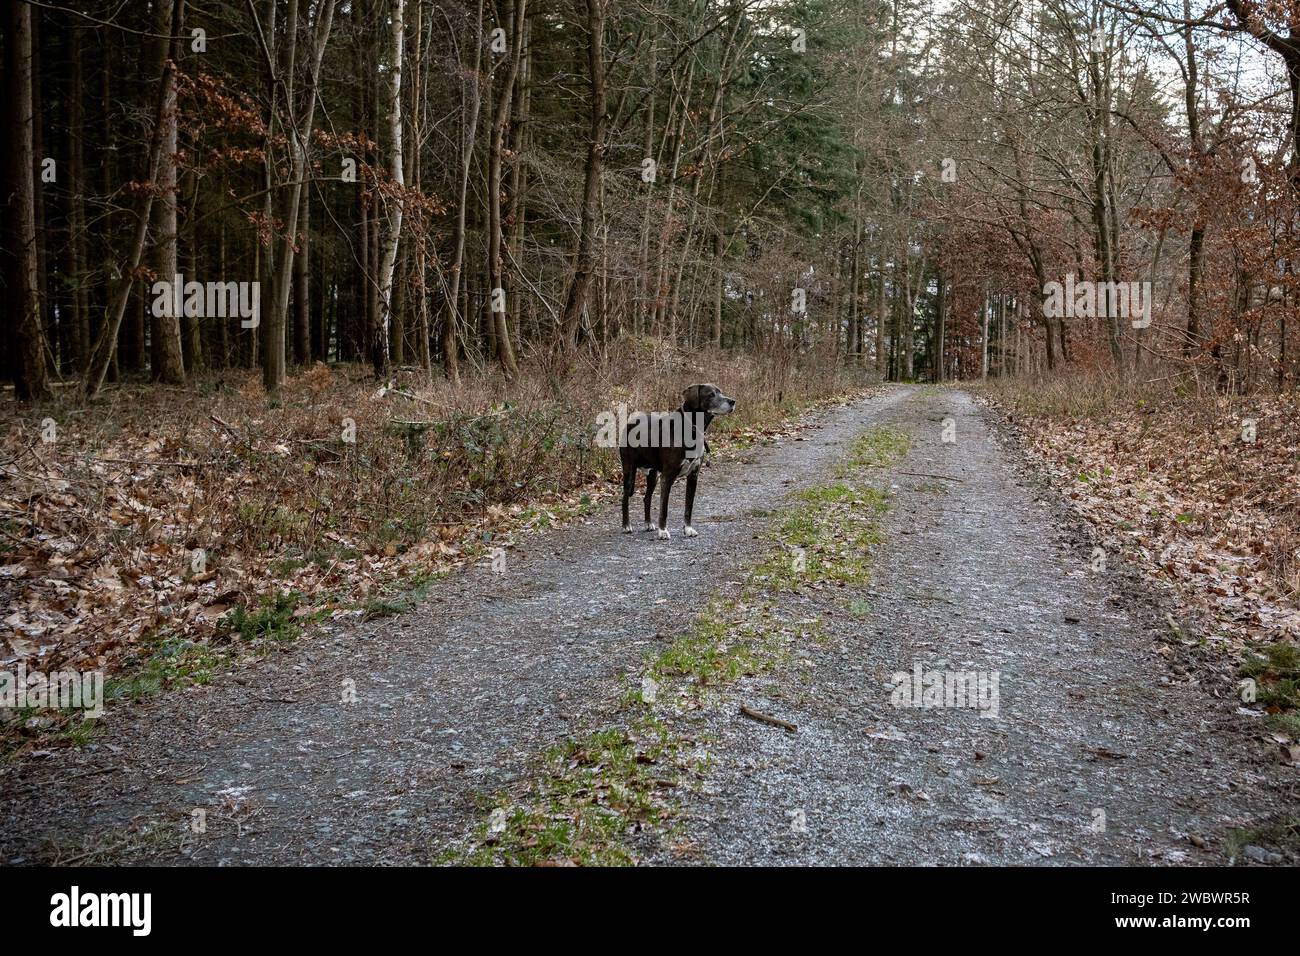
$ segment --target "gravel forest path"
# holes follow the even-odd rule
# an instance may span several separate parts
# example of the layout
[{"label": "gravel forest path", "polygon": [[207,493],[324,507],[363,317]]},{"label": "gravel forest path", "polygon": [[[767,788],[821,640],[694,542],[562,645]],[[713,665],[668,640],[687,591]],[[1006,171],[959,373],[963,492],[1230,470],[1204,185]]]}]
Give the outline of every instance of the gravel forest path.
[{"label": "gravel forest path", "polygon": [[[112,713],[91,745],[0,767],[0,863],[417,864],[429,862],[483,818],[486,796],[528,779],[539,753],[615,711],[623,673],[682,630],[714,591],[736,584],[785,495],[826,480],[853,437],[884,423],[913,435],[909,455],[879,476],[892,493],[870,585],[788,596],[828,620],[831,639],[780,672],[732,686],[719,705],[686,718],[715,741],[704,785],[682,796],[689,854],[661,848],[649,863],[1211,863],[1229,858],[1228,831],[1276,814],[1292,781],[1259,754],[1259,724],[1198,686],[1171,682],[1156,646],[1164,637],[1160,616],[1115,575],[1094,573],[1057,507],[993,431],[992,416],[961,391],[899,386],[809,418],[797,436],[709,467],[701,479],[694,540],[680,536],[680,490],[674,496],[671,541],[619,533],[615,511],[524,540],[510,551],[503,574],[479,567],[435,583],[417,608],[395,617],[338,623],[255,665]],[[966,708],[908,709],[891,706],[890,675],[915,667],[999,673],[997,718]],[[799,725],[796,735],[736,716],[741,701]],[[205,833],[189,827],[195,810],[203,811]],[[846,612],[851,601],[870,608],[863,616]],[[957,441],[940,437],[950,417]]]},{"label": "gravel forest path", "polygon": [[[726,702],[701,717],[691,732],[716,740],[709,780],[687,803],[688,837],[698,859],[719,864],[1195,864],[1284,861],[1281,854],[1229,835],[1295,806],[1298,777],[1263,746],[1260,716],[1244,716],[1231,692],[1217,700],[1193,681],[1175,681],[1161,648],[1172,636],[1148,589],[1124,568],[1092,569],[1092,548],[1010,440],[999,437],[994,414],[957,389],[925,389],[879,412],[877,421],[912,433],[910,453],[882,477],[892,496],[870,584],[856,593],[809,593],[803,613],[826,621],[832,640],[777,677],[749,681],[732,690],[733,699],[797,725],[797,735],[736,718]],[[997,718],[970,707],[895,707],[891,688],[919,665],[922,673],[953,671],[998,676]],[[870,610],[857,617],[846,610],[855,599]]]}]

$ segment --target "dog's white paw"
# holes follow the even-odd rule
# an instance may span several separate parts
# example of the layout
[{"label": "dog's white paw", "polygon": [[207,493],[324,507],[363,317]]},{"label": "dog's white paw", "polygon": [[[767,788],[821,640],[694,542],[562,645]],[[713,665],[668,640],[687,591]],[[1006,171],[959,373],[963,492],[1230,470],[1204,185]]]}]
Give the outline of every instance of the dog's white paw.
[{"label": "dog's white paw", "polygon": [[622,532],[629,535],[632,531],[631,525],[622,525]]},{"label": "dog's white paw", "polygon": [[690,538],[698,536],[698,532],[694,528],[687,524],[684,528],[684,537]]},{"label": "dog's white paw", "polygon": [[647,532],[655,531],[657,530],[654,524],[650,522],[646,522],[644,529]]},{"label": "dog's white paw", "polygon": [[670,532],[666,529],[657,529],[657,538],[661,540],[666,540],[670,539]]}]

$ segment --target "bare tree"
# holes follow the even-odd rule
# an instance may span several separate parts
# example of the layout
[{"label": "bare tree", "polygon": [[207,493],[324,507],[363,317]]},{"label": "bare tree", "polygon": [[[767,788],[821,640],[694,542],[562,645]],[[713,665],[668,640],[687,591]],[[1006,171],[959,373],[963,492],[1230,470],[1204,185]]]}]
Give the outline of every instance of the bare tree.
[{"label": "bare tree", "polygon": [[5,168],[5,255],[6,309],[12,320],[14,379],[16,397],[20,400],[41,400],[51,395],[45,358],[46,342],[40,307],[36,253],[35,168],[32,134],[33,123],[32,76],[32,32],[31,9],[26,3],[6,3],[4,13],[5,126],[9,143]]},{"label": "bare tree", "polygon": [[404,22],[405,0],[393,0],[390,22],[390,50],[388,102],[388,127],[390,139],[390,173],[396,193],[389,198],[388,228],[385,236],[379,273],[380,323],[372,357],[376,374],[384,374],[388,361],[390,332],[393,319],[393,278],[403,218],[403,199],[401,192],[405,186],[401,99],[405,27]]},{"label": "bare tree", "polygon": [[569,347],[576,345],[580,326],[586,306],[588,288],[592,273],[600,191],[600,180],[603,154],[605,150],[606,90],[603,38],[605,26],[605,0],[586,0],[587,55],[590,96],[590,119],[589,138],[585,168],[581,216],[574,255],[574,273],[570,283],[561,319],[565,343]]}]

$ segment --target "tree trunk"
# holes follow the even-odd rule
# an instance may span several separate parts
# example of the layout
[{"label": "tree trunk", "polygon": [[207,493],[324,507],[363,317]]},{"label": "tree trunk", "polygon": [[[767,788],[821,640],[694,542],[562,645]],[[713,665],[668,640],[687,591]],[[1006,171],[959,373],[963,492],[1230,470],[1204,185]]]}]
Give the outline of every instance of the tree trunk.
[{"label": "tree trunk", "polygon": [[942,273],[938,277],[938,288],[936,310],[935,380],[940,383],[945,380],[946,374],[944,357],[945,345],[945,323],[946,319],[945,286]]},{"label": "tree trunk", "polygon": [[989,338],[988,334],[991,305],[990,298],[986,290],[981,309],[981,381],[987,380],[989,364]]},{"label": "tree trunk", "polygon": [[506,128],[509,124],[512,97],[522,58],[527,0],[514,0],[509,69],[501,82],[490,140],[488,170],[488,282],[487,319],[490,324],[496,356],[508,378],[512,379],[517,375],[518,369],[510,339],[507,305],[505,301],[502,256],[503,237],[501,195],[503,182],[502,169]]},{"label": "tree trunk", "polygon": [[89,360],[90,338],[89,298],[87,264],[85,198],[84,135],[84,111],[81,29],[79,25],[70,29],[71,91],[71,118],[68,131],[70,205],[69,233],[72,291],[72,341],[74,369],[79,377],[84,375]]},{"label": "tree trunk", "polygon": [[[199,276],[197,186],[194,172],[186,174],[186,192],[190,197],[185,224],[186,250],[184,275],[190,280],[197,280]],[[183,315],[181,319],[183,368],[187,376],[203,368],[204,362],[200,316]]]},{"label": "tree trunk", "polygon": [[883,378],[886,368],[886,300],[885,277],[883,256],[880,256],[877,272],[876,341],[876,351],[875,362],[876,370]]},{"label": "tree trunk", "polygon": [[[177,92],[175,71],[162,71],[166,77],[163,92],[163,107],[157,121],[162,125],[162,152],[157,187],[158,195],[152,209],[153,226],[155,243],[151,258],[153,270],[158,279],[171,283],[179,272],[177,248],[178,230],[177,200],[178,190],[176,157],[178,146]],[[162,315],[151,309],[151,380],[168,384],[182,384],[186,381],[181,340],[181,316],[173,314],[175,298],[170,297]],[[158,6],[159,30],[168,22],[169,6],[180,0],[165,0]],[[171,41],[163,40],[158,43],[160,60],[164,60],[170,55]],[[178,34],[183,25],[179,21],[176,25]]]},{"label": "tree trunk", "polygon": [[[231,362],[229,322],[220,322],[218,326],[218,352],[217,367],[224,370],[230,366]],[[227,264],[227,227],[224,219],[221,223],[217,243],[218,280],[222,282],[226,282]]]},{"label": "tree trunk", "polygon": [[[113,73],[111,67],[114,61],[113,31],[105,26],[99,29],[99,51],[102,58],[99,136],[102,143],[112,142],[115,128],[112,106],[114,100]],[[108,318],[112,305],[113,283],[119,280],[117,253],[111,241],[104,241],[98,251],[100,271],[106,278],[95,297],[95,311],[100,317],[92,326],[89,353],[93,353],[94,344]],[[130,313],[130,322],[125,333],[114,340],[121,345],[113,350],[107,374],[115,382],[120,369],[138,369],[142,360],[142,349],[137,350],[134,337],[135,313]],[[121,164],[116,150],[102,149],[100,153],[99,185],[102,195],[111,195],[119,185]],[[121,212],[108,210],[103,220],[106,233],[111,236],[119,235],[123,227]],[[82,374],[85,382],[92,355],[88,354],[86,371]]]},{"label": "tree trunk", "polygon": [[294,360],[297,365],[306,365],[311,359],[310,239],[311,233],[310,207],[311,203],[311,189],[309,184],[304,187],[301,205],[301,222],[299,247],[294,264],[294,288],[293,293],[295,309],[294,334]]},{"label": "tree trunk", "polygon": [[7,132],[4,195],[6,312],[12,317],[13,374],[16,398],[22,402],[47,399],[51,395],[46,363],[46,341],[39,300],[35,200],[35,159],[33,150],[32,9],[27,3],[5,3],[4,12],[5,125]]},{"label": "tree trunk", "polygon": [[[45,329],[48,364],[57,377],[60,366],[57,350],[59,345],[59,328],[56,319],[57,307],[51,292],[48,276],[48,235],[45,192],[45,183],[38,171],[34,180],[34,202],[36,234],[37,284],[38,309]],[[31,126],[33,162],[42,163],[48,155],[44,137],[45,103],[41,59],[47,41],[43,38],[42,9],[33,7],[31,21],[31,51],[29,72],[32,78],[31,97]]]},{"label": "tree trunk", "polygon": [[689,105],[694,87],[695,61],[691,60],[688,65],[685,95],[672,97],[662,140],[667,142],[675,117],[677,121],[676,133],[673,139],[673,155],[665,214],[659,237],[655,275],[655,302],[653,322],[653,334],[661,338],[665,335],[669,312],[667,265],[678,189],[678,180],[687,120],[689,116]]},{"label": "tree trunk", "polygon": [[[460,177],[456,216],[453,227],[452,244],[452,262],[450,270],[450,287],[447,293],[441,336],[444,370],[448,379],[459,384],[459,339],[458,330],[464,315],[460,307],[466,242],[466,226],[470,181],[482,97],[478,79],[481,65],[482,47],[483,0],[479,0],[477,11],[475,54],[472,81],[462,81],[462,136],[460,154]],[[472,95],[467,95],[465,91],[472,88]]]},{"label": "tree trunk", "polygon": [[[275,220],[274,148],[277,141],[279,89],[272,51],[268,47],[265,51],[267,116],[262,142],[263,227],[258,230],[254,273],[262,288],[272,290],[271,299],[274,299],[274,240],[270,233],[271,225]],[[257,367],[272,350],[267,342],[271,327],[264,319],[255,327],[248,329],[246,336],[240,336],[246,344],[240,347],[247,352],[246,360],[249,368]],[[274,43],[277,32],[278,0],[264,0],[267,10],[267,21],[264,35],[259,27],[258,36],[265,43]],[[291,34],[291,40],[296,38],[296,28]]]},{"label": "tree trunk", "polygon": [[[336,0],[324,0],[319,9],[313,44],[309,83],[304,95],[306,106],[296,125],[290,125],[288,138],[292,159],[292,179],[288,188],[283,238],[280,245],[280,254],[273,280],[273,300],[270,316],[266,319],[268,326],[266,339],[268,347],[263,366],[263,383],[268,393],[277,390],[285,378],[285,337],[295,249],[294,240],[298,227],[310,134],[313,125],[321,65],[331,29]],[[293,88],[290,77],[285,100],[292,118]],[[274,57],[269,49],[264,49],[269,69],[274,70]],[[291,36],[296,33],[297,18],[291,20],[295,28],[289,31]]]},{"label": "tree trunk", "polygon": [[1199,345],[1201,335],[1199,313],[1200,282],[1203,266],[1205,227],[1199,222],[1192,227],[1189,240],[1187,327],[1187,339],[1184,345],[1184,352],[1191,355]]},{"label": "tree trunk", "polygon": [[373,359],[376,375],[383,375],[387,368],[389,352],[389,340],[393,324],[393,280],[403,216],[403,199],[400,194],[405,185],[402,130],[401,87],[405,29],[404,22],[405,0],[393,0],[390,22],[390,50],[388,102],[388,129],[390,141],[390,174],[398,195],[390,198],[387,204],[390,208],[379,273],[380,324],[378,340],[375,344]]},{"label": "tree trunk", "polygon": [[851,273],[848,284],[849,294],[849,302],[847,312],[848,329],[846,335],[846,357],[848,364],[860,364],[863,349],[860,337],[860,325],[858,321],[861,295],[861,267],[860,254],[862,238],[862,221],[855,201],[853,248],[849,260]]},{"label": "tree trunk", "polygon": [[715,231],[713,264],[715,284],[711,341],[715,348],[720,348],[722,344],[723,328],[723,306],[725,275],[725,265],[724,261],[725,247],[722,228]]},{"label": "tree trunk", "polygon": [[85,382],[86,396],[93,396],[99,391],[114,354],[117,337],[131,292],[135,273],[142,259],[154,196],[161,174],[165,115],[170,91],[174,94],[175,63],[180,58],[181,34],[185,0],[174,0],[170,30],[170,53],[164,60],[159,83],[159,91],[148,155],[149,159],[147,182],[152,186],[144,191],[125,268],[119,270],[118,288],[113,297],[108,315],[97,336]]},{"label": "tree trunk", "polygon": [[[526,213],[525,194],[528,182],[526,166],[520,159],[527,152],[528,122],[531,99],[531,26],[525,21],[524,48],[515,97],[515,116],[511,131],[511,152],[517,158],[512,165],[507,220],[511,225],[511,236],[506,247],[510,253],[517,268],[522,268]],[[524,295],[515,295],[509,304],[510,326],[513,342],[523,343],[523,311]]]}]

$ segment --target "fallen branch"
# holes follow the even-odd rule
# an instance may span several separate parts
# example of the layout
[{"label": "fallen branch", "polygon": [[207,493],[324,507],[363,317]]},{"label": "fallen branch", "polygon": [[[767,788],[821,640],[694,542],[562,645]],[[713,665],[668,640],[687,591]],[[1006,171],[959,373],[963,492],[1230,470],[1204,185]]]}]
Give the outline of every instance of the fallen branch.
[{"label": "fallen branch", "polygon": [[251,441],[243,436],[232,426],[225,422],[214,414],[209,416],[210,420],[222,428],[235,439],[241,442],[251,451],[253,448]]},{"label": "fallen branch", "polygon": [[740,705],[740,712],[741,714],[757,721],[782,728],[792,733],[797,733],[798,729],[796,725],[773,716],[755,710],[745,705]]},{"label": "fallen branch", "polygon": [[87,460],[100,463],[156,467],[169,467],[190,468],[201,467],[209,463],[198,461],[184,461],[110,458],[88,457]]},{"label": "fallen branch", "polygon": [[404,390],[395,388],[387,390],[389,394],[393,394],[443,410],[447,409],[444,404],[425,398]]},{"label": "fallen branch", "polygon": [[1097,758],[1111,759],[1114,760],[1126,759],[1128,755],[1111,750],[1105,747],[1092,747],[1086,746],[1081,748],[1087,753],[1092,755]]}]

